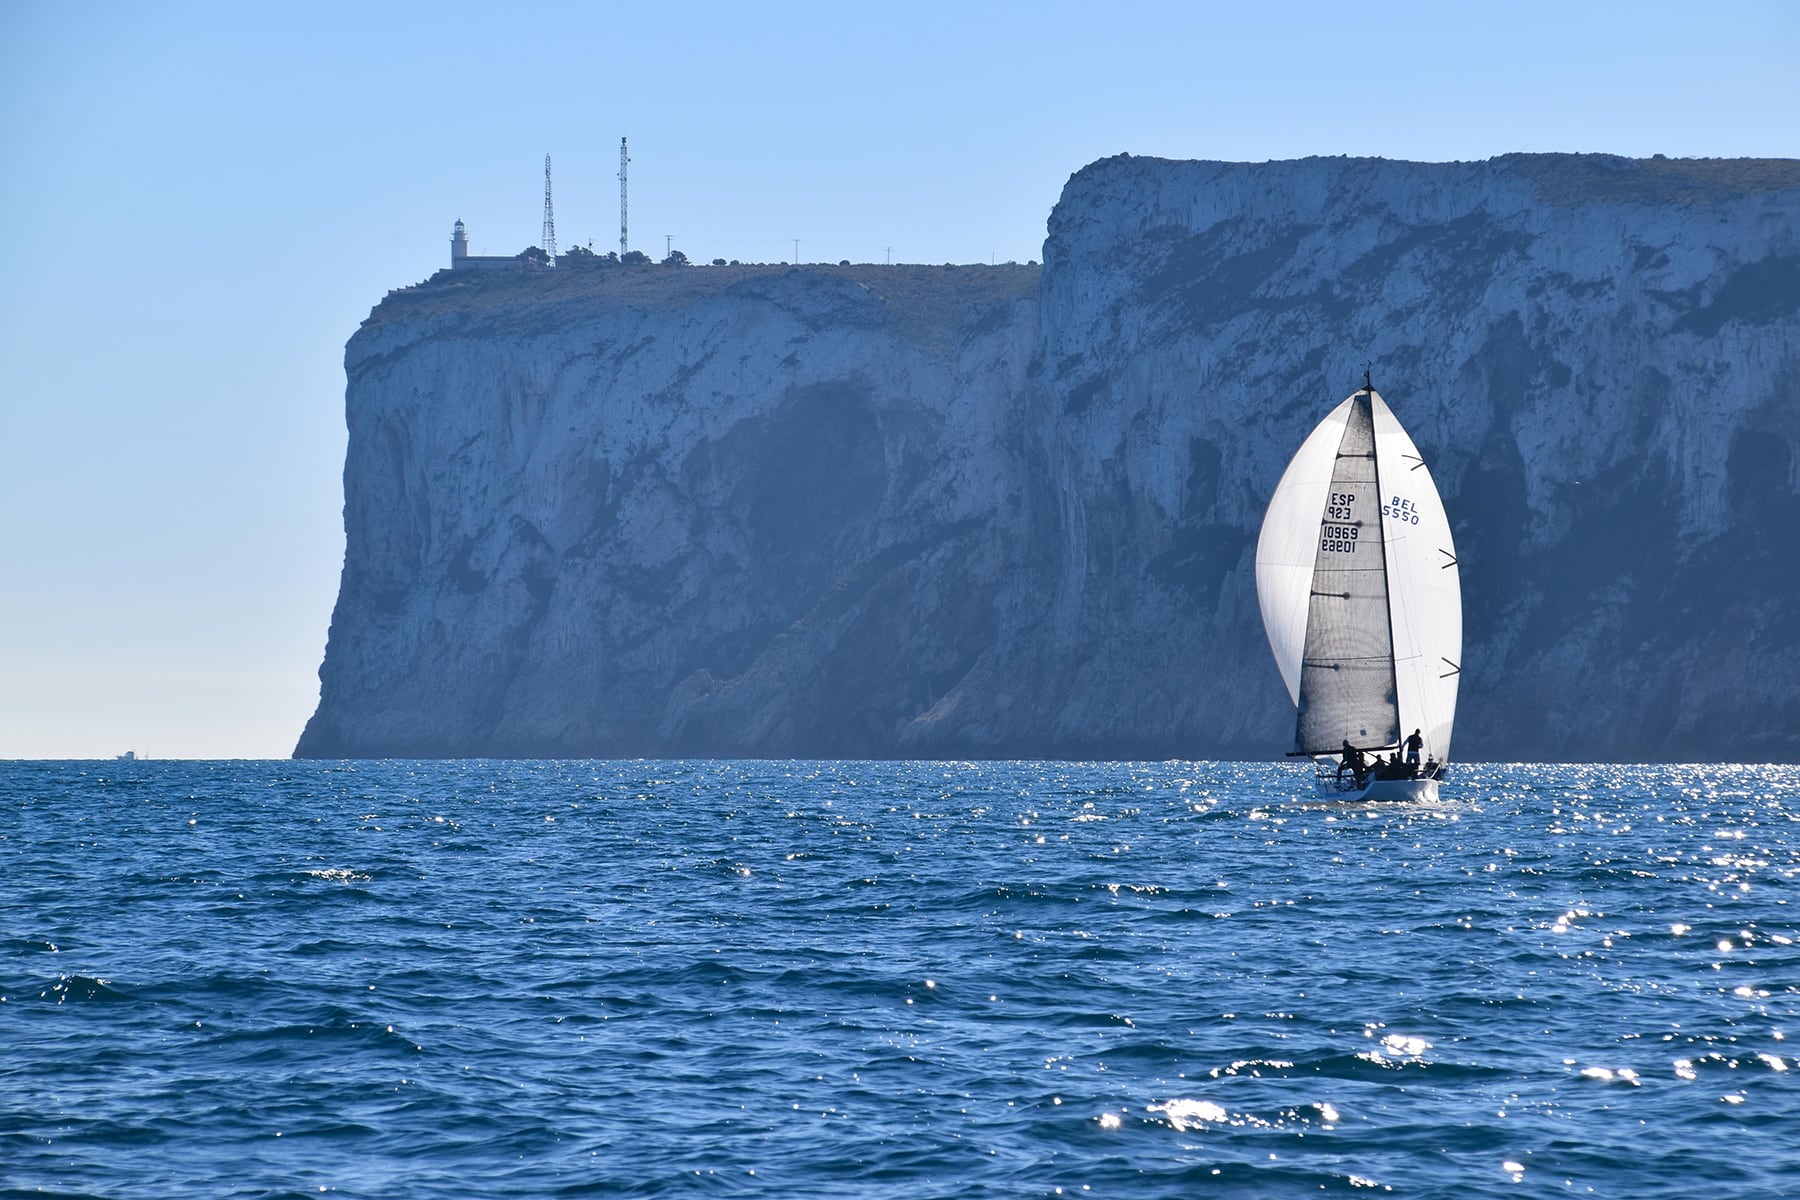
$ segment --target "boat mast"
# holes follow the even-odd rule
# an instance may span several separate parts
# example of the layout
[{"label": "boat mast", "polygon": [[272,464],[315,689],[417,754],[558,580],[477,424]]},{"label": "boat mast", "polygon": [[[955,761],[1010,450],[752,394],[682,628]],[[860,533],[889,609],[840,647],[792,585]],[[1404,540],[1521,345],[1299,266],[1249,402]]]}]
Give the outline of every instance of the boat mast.
[{"label": "boat mast", "polygon": [[1371,456],[1377,491],[1376,519],[1381,553],[1381,567],[1389,641],[1389,675],[1395,707],[1396,737],[1402,744],[1407,736],[1399,709],[1399,695],[1393,624],[1393,597],[1388,572],[1387,547],[1385,521],[1385,494],[1382,490],[1379,443],[1374,431],[1373,402],[1375,394],[1372,384],[1370,366],[1365,364],[1364,399],[1370,410]]}]

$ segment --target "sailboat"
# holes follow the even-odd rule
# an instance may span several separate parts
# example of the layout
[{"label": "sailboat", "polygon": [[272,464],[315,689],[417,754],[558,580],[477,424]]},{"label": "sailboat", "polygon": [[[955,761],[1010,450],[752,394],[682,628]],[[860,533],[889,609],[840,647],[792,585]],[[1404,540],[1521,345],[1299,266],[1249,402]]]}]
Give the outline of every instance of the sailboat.
[{"label": "sailboat", "polygon": [[1435,800],[1449,760],[1460,669],[1462,622],[1457,560],[1448,519],[1426,463],[1367,376],[1363,386],[1326,416],[1300,446],[1277,485],[1262,525],[1256,552],[1256,581],[1265,631],[1297,714],[1293,757],[1312,758],[1319,794],[1349,800]]}]

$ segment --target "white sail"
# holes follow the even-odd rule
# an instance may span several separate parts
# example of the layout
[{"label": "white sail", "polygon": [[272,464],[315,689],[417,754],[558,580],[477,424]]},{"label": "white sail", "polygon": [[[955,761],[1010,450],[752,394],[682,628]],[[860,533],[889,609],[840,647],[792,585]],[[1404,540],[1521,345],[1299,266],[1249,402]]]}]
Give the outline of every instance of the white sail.
[{"label": "white sail", "polygon": [[1289,463],[1271,499],[1261,530],[1256,553],[1256,581],[1265,630],[1291,700],[1298,705],[1308,606],[1321,520],[1337,454],[1352,403],[1348,398],[1316,426]]},{"label": "white sail", "polygon": [[[1460,589],[1449,524],[1428,468],[1381,398],[1371,390],[1347,398],[1311,432],[1283,474],[1265,516],[1257,548],[1257,585],[1265,629],[1285,685],[1302,714],[1301,726],[1314,744],[1297,746],[1302,750],[1334,749],[1340,737],[1366,747],[1370,738],[1388,739],[1397,718],[1399,739],[1419,728],[1429,757],[1448,761],[1461,653]],[[1387,715],[1367,716],[1367,705],[1326,737],[1315,720],[1309,731],[1306,714],[1321,698],[1303,694],[1309,615],[1317,622],[1320,602],[1315,596],[1315,574],[1321,561],[1369,565],[1368,551],[1380,547],[1379,572],[1367,573],[1368,589],[1385,589],[1385,604],[1370,599],[1381,591],[1362,590],[1357,611],[1375,614],[1363,643],[1382,658],[1391,658],[1391,688],[1380,687]],[[1378,512],[1369,512],[1365,494],[1354,503],[1360,555],[1350,559],[1325,554],[1322,539],[1330,528],[1333,497],[1332,481],[1347,432],[1366,450],[1372,429],[1375,477],[1380,489]],[[1321,690],[1338,689],[1348,672],[1315,661],[1310,675]],[[1325,706],[1335,716],[1341,698],[1328,695]],[[1356,402],[1365,395],[1367,407],[1359,417]],[[1337,598],[1340,584],[1334,581],[1327,594]],[[1375,627],[1385,612],[1388,629]],[[1313,629],[1316,650],[1321,630]]]},{"label": "white sail", "polygon": [[1462,613],[1459,573],[1449,520],[1432,476],[1412,441],[1377,394],[1373,403],[1378,462],[1383,486],[1383,539],[1389,572],[1396,679],[1403,738],[1415,728],[1421,729],[1426,753],[1441,762],[1449,760],[1462,652]]}]

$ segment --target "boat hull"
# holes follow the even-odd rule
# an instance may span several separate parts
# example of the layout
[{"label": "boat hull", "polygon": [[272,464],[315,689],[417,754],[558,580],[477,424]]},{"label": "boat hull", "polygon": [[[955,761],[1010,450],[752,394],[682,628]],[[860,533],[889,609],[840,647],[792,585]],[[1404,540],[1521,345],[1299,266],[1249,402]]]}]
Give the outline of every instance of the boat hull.
[{"label": "boat hull", "polygon": [[1437,801],[1439,778],[1371,779],[1360,789],[1348,778],[1340,784],[1327,774],[1317,777],[1318,794],[1322,798],[1352,802],[1368,801],[1373,802],[1391,801],[1432,803]]}]

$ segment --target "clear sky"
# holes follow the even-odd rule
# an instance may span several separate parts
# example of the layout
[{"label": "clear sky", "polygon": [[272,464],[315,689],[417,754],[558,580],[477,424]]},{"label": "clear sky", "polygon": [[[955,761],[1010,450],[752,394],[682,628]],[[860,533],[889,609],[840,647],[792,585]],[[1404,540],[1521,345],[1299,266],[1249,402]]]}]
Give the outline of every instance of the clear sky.
[{"label": "clear sky", "polygon": [[790,260],[797,237],[802,260],[957,262],[1040,259],[1045,218],[1071,172],[1111,153],[1246,160],[1344,154],[1450,161],[1517,151],[1603,151],[1631,155],[1800,157],[1800,3],[1106,3],[512,5],[76,3],[0,0],[0,757],[276,757],[288,755],[311,708],[342,560],[343,344],[378,300],[446,264],[451,223],[466,220],[474,253],[513,253],[540,240],[543,155],[554,156],[559,240],[617,247],[617,140],[630,136],[632,244],[661,258],[667,234],[693,259]]}]

